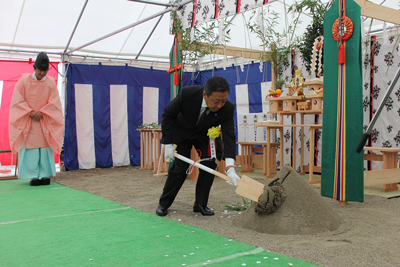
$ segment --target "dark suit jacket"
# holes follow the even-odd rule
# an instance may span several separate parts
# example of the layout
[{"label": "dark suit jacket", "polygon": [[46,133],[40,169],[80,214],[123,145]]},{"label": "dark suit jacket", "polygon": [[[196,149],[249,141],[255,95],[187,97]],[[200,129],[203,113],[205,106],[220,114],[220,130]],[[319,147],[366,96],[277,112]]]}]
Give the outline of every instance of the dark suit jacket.
[{"label": "dark suit jacket", "polygon": [[204,142],[200,143],[208,143],[208,138],[207,133],[209,128],[221,125],[221,129],[224,148],[224,158],[231,158],[235,159],[236,154],[236,150],[234,126],[234,104],[229,101],[217,112],[210,112],[201,125],[196,129],[197,118],[198,119],[203,99],[204,86],[188,86],[190,87],[185,87],[179,92],[178,96],[171,101],[166,107],[162,116],[162,138],[161,142],[164,144],[178,144],[192,136]]}]

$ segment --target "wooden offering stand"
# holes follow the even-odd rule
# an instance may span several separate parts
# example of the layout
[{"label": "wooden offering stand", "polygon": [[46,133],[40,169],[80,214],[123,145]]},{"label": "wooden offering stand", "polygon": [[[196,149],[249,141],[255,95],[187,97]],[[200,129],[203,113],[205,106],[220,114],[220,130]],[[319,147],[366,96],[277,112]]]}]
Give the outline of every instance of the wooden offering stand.
[{"label": "wooden offering stand", "polygon": [[297,105],[298,110],[310,110],[311,108],[311,102],[298,102]]},{"label": "wooden offering stand", "polygon": [[304,97],[298,96],[283,96],[285,97],[281,97],[281,99],[283,102],[283,109],[284,113],[285,111],[289,112],[293,112],[297,110],[297,103],[303,101],[301,100],[305,98]]},{"label": "wooden offering stand", "polygon": [[319,80],[314,80],[306,82],[302,85],[309,88],[306,96],[306,100],[310,100],[311,104],[311,110],[322,110],[323,90],[323,81],[318,79]]},{"label": "wooden offering stand", "polygon": [[283,102],[282,97],[268,97],[267,96],[266,101],[269,101],[269,112],[276,112],[283,111]]},{"label": "wooden offering stand", "polygon": [[295,112],[297,109],[297,103],[302,101],[303,97],[299,96],[282,96],[278,97],[270,97],[266,98],[266,101],[269,101],[269,112],[273,113],[282,112]]},{"label": "wooden offering stand", "polygon": [[311,108],[309,109],[314,110],[322,110],[322,108],[323,94],[309,94],[306,96],[306,100],[310,100],[310,103],[309,101]]},{"label": "wooden offering stand", "polygon": [[140,169],[144,169],[145,170],[154,168],[154,164],[156,161],[156,154],[154,153],[155,149],[154,144],[155,144],[154,140],[155,138],[154,131],[152,131],[156,129],[148,128],[140,128],[136,129],[140,132],[140,152],[141,164]]},{"label": "wooden offering stand", "polygon": [[[265,101],[269,101],[269,113],[278,114],[282,124],[284,116],[292,116],[292,125],[284,125],[287,127],[292,127],[294,132],[296,127],[301,127],[301,131],[303,133],[304,127],[308,127],[310,132],[310,139],[313,143],[314,131],[317,129],[322,129],[322,125],[306,125],[304,122],[304,115],[318,115],[322,114],[322,104],[323,96],[322,92],[323,81],[315,79],[311,81],[302,83],[302,86],[309,87],[308,94],[300,96],[291,96],[267,97]],[[304,166],[304,151],[305,149],[303,135],[301,135],[301,170],[300,174],[304,175],[307,168],[309,171],[309,183],[317,183],[321,180],[315,181],[313,179],[313,171],[320,171],[320,167],[314,166],[314,154],[312,152],[312,159],[310,156],[310,162],[313,166]],[[301,119],[300,124],[296,124],[296,115],[299,114]],[[296,157],[293,153],[292,163],[293,161],[293,168],[295,168]],[[267,131],[272,127],[270,126],[260,124],[258,127],[263,127],[267,128]],[[294,141],[291,148],[296,151],[296,144]],[[286,84],[284,88],[291,88],[291,84]],[[321,92],[319,93],[310,93],[312,92]]]},{"label": "wooden offering stand", "polygon": [[[16,163],[14,171],[14,176],[6,176],[0,177],[0,180],[13,179],[17,179],[18,161],[19,163],[18,157],[18,153],[16,153]],[[9,149],[2,149],[1,148],[0,153],[11,153],[13,152]],[[1,172],[11,172],[11,170],[1,170]],[[11,165],[13,161],[13,157],[11,160]],[[60,165],[61,167],[61,163],[60,161]]]},{"label": "wooden offering stand", "polygon": [[303,83],[303,86],[309,88],[308,92],[313,91],[317,94],[321,93],[323,90],[323,81],[319,79],[314,79]]},{"label": "wooden offering stand", "polygon": [[[309,110],[314,111],[322,111],[323,91],[323,81],[319,80],[311,80],[313,81],[304,82],[303,86],[309,88],[307,94],[302,96],[292,96],[270,97],[266,98],[266,101],[269,101],[269,112],[281,112],[279,111],[288,112],[305,111]],[[291,84],[286,84],[284,88],[291,88]]]}]

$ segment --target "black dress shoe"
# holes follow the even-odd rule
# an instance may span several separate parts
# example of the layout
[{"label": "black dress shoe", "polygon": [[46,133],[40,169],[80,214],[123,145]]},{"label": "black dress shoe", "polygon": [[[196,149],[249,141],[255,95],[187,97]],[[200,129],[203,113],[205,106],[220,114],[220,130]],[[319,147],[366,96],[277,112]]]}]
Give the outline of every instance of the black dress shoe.
[{"label": "black dress shoe", "polygon": [[30,185],[31,186],[39,186],[41,183],[39,179],[40,178],[33,178],[32,180],[31,178]]},{"label": "black dress shoe", "polygon": [[195,203],[193,208],[193,212],[199,212],[204,216],[213,216],[214,214],[214,212],[206,206],[204,206],[204,207],[196,203]]},{"label": "black dress shoe", "polygon": [[50,178],[46,177],[41,177],[40,179],[39,177],[40,183],[40,185],[49,185],[50,183]]},{"label": "black dress shoe", "polygon": [[164,208],[160,205],[159,205],[156,210],[156,214],[159,216],[166,216],[168,213],[168,209]]}]

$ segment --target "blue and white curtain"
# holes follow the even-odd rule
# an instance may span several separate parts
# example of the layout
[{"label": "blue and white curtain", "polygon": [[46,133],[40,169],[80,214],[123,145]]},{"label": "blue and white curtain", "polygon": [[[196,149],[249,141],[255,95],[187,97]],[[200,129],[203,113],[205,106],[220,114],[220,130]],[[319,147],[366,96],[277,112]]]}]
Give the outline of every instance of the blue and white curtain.
[{"label": "blue and white curtain", "polygon": [[[70,64],[67,77],[67,98],[65,124],[64,155],[64,163],[67,170],[98,168],[127,165],[140,165],[140,135],[136,128],[144,123],[161,123],[161,115],[165,107],[170,102],[170,76],[164,71],[149,69],[143,69],[124,66],[82,65]],[[185,84],[190,84],[190,73],[183,78]]]},{"label": "blue and white curtain", "polygon": [[[161,117],[165,107],[170,101],[170,76],[164,71],[123,66],[87,65],[70,64],[68,69],[67,82],[67,98],[65,124],[64,155],[64,164],[67,170],[100,168],[129,165],[140,165],[140,135],[136,128],[144,123],[156,123],[161,124]],[[237,114],[241,112],[252,114],[265,112],[265,96],[269,88],[265,84],[271,81],[271,69],[269,64],[265,63],[261,71],[258,63],[245,65],[243,73],[239,66],[235,66],[196,73],[194,81],[191,80],[192,73],[183,73],[183,86],[194,84],[204,85],[208,78],[216,75],[225,77],[229,82],[231,90],[229,100],[236,104],[235,121],[237,123]]]}]

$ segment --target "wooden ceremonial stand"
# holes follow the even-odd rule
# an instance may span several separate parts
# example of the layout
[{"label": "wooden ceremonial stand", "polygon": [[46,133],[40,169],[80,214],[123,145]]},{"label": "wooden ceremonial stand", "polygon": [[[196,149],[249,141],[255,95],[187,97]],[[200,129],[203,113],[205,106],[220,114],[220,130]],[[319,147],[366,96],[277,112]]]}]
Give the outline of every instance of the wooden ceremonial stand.
[{"label": "wooden ceremonial stand", "polygon": [[322,129],[322,125],[310,125],[308,126],[309,130],[310,144],[309,164],[308,168],[309,174],[309,178],[308,183],[310,184],[319,183],[322,181],[320,180],[314,180],[313,177],[314,169],[320,170],[318,171],[321,172],[321,167],[316,167],[314,161],[314,149],[311,149],[311,145],[314,143],[314,138],[315,130]]},{"label": "wooden ceremonial stand", "polygon": [[161,133],[161,129],[143,128],[137,130],[140,132],[140,150],[141,164],[140,169],[147,170],[151,169],[155,172],[154,176],[162,176],[167,175],[168,167],[168,163],[164,159],[164,147],[160,145]]},{"label": "wooden ceremonial stand", "polygon": [[[237,142],[241,148],[241,163],[240,161],[241,169],[241,173],[254,172],[254,167],[260,166],[260,164],[254,154],[255,152],[262,153],[262,161],[261,165],[263,170],[263,174],[268,178],[273,178],[277,172],[277,168],[274,156],[277,152],[277,148],[279,145],[279,143],[263,142]],[[261,145],[263,148],[255,148],[256,145]],[[269,141],[269,131],[267,131],[267,137]]]},{"label": "wooden ceremonial stand", "polygon": [[[305,148],[304,143],[304,127],[309,127],[310,137],[313,138],[315,129],[322,129],[322,125],[318,124],[304,124],[304,115],[317,115],[322,114],[322,104],[323,94],[309,94],[305,96],[288,96],[267,98],[270,108],[269,113],[276,114],[280,116],[280,124],[275,126],[264,122],[258,123],[254,126],[259,127],[265,127],[268,134],[270,129],[279,129],[281,133],[281,151],[284,149],[282,141],[283,137],[283,127],[292,127],[294,133],[296,128],[297,127],[301,127],[300,143],[301,143],[301,157],[300,162],[301,169],[300,174],[304,175],[306,166],[304,166],[304,152]],[[296,141],[294,137],[292,140],[292,149],[293,153],[292,158],[292,167],[295,168],[296,164]],[[322,81],[312,81],[304,83],[304,86],[308,86],[314,88],[322,89]],[[310,154],[310,165],[308,168],[310,174],[309,183],[315,183],[312,178],[314,168],[310,166],[315,163]],[[284,116],[291,116],[292,120],[292,124],[287,125],[283,125],[283,120]],[[300,113],[300,124],[296,124],[296,115]],[[281,166],[283,163],[283,157],[281,152]],[[314,151],[312,151],[312,157],[314,157]],[[314,141],[310,139],[310,144]]]},{"label": "wooden ceremonial stand", "polygon": [[140,169],[153,169],[154,165],[153,143],[153,129],[137,129],[140,133],[140,150],[141,164]]},{"label": "wooden ceremonial stand", "polygon": [[376,151],[382,154],[364,154],[364,160],[370,160],[383,161],[383,170],[379,170],[367,171],[364,172],[364,186],[381,185],[383,184],[382,192],[390,192],[399,190],[397,185],[400,181],[400,170],[398,167],[398,153],[400,152],[400,148],[371,147],[364,147],[364,150],[369,151]]},{"label": "wooden ceremonial stand", "polygon": [[[13,176],[0,177],[0,180],[12,179],[16,179],[17,175],[18,165],[18,153],[16,153],[16,163],[14,172],[14,176],[13,177],[15,178],[9,178],[11,177]],[[0,149],[0,153],[11,153],[13,152],[9,149],[2,149],[1,151]]]},{"label": "wooden ceremonial stand", "polygon": [[163,176],[167,175],[168,171],[168,168],[169,164],[165,161],[164,154],[164,146],[160,144],[161,136],[161,129],[158,129],[153,131],[154,139],[154,147],[156,148],[160,148],[159,150],[155,149],[155,156],[156,156],[155,160],[156,164],[154,166],[154,170],[155,174],[152,176]]},{"label": "wooden ceremonial stand", "polygon": [[[140,169],[147,170],[151,169],[155,172],[154,176],[166,176],[168,172],[169,163],[165,161],[164,152],[165,154],[164,146],[160,142],[162,134],[161,133],[161,129],[151,129],[149,128],[143,129],[142,128],[137,130],[140,132],[140,150],[141,164]],[[221,172],[225,172],[225,160],[220,161],[216,160],[218,170]],[[192,173],[188,174],[188,178],[197,179],[199,172],[198,167],[192,169]],[[200,159],[194,147],[193,146],[191,153],[191,157],[190,157],[193,161],[197,161]]]}]

